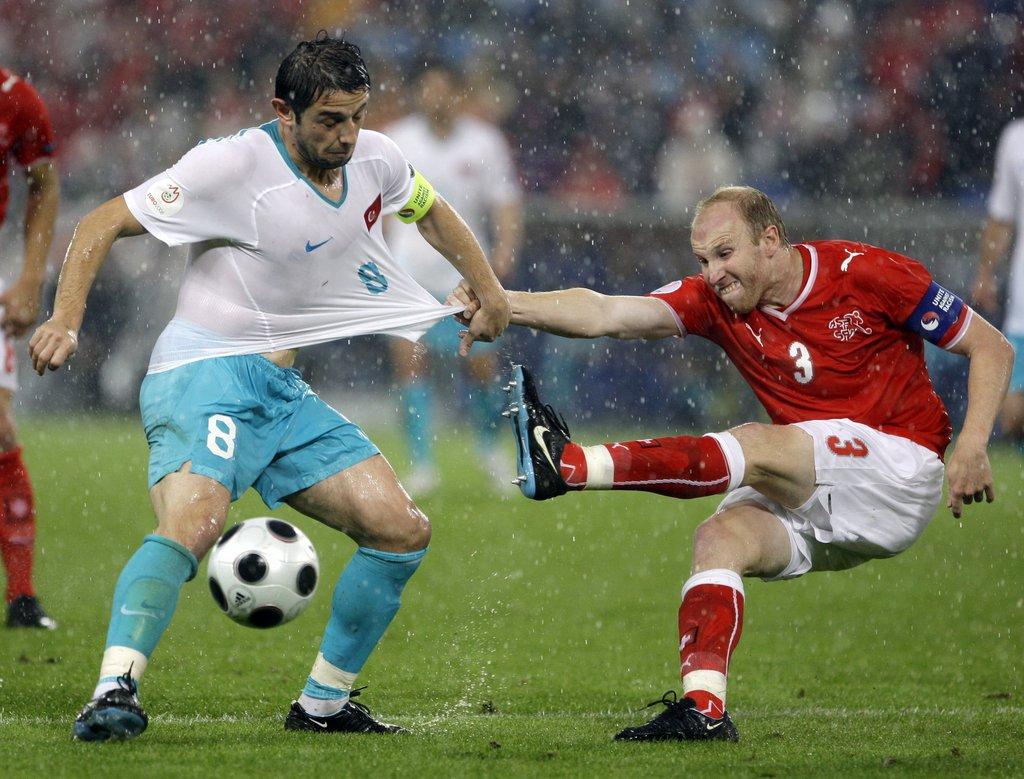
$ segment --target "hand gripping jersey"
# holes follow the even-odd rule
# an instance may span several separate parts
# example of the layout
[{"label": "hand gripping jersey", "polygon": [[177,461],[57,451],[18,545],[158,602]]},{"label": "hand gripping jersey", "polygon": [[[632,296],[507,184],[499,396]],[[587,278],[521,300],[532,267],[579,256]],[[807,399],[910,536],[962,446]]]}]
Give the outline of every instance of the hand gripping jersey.
[{"label": "hand gripping jersey", "polygon": [[730,311],[701,276],[688,277],[650,293],[670,307],[677,316],[681,333],[702,336],[721,346],[753,390],[776,425],[820,419],[846,418],[919,443],[942,456],[952,434],[949,418],[929,379],[924,358],[924,338],[948,350],[959,341],[969,324],[973,312],[957,296],[935,283],[923,265],[902,255],[866,244],[842,241],[822,241],[796,245],[804,262],[804,283],[797,299],[784,310],[764,306],[743,317]]},{"label": "hand gripping jersey", "polygon": [[351,161],[342,169],[343,193],[336,202],[323,195],[299,172],[286,151],[276,120],[228,138],[200,143],[171,168],[123,195],[128,207],[146,230],[168,245],[192,244],[175,314],[159,338],[150,361],[150,374],[209,357],[266,352],[372,333],[387,333],[415,340],[436,321],[460,309],[440,305],[393,260],[381,234],[381,215],[409,207],[411,218],[423,215],[430,200],[429,186],[414,171],[395,144],[386,137],[370,130],[361,130]]},{"label": "hand gripping jersey", "polygon": [[34,89],[18,76],[0,68],[0,225],[2,225],[6,214],[9,196],[8,176],[9,172],[9,161],[12,156],[18,164],[26,168],[53,155],[54,151],[54,140],[52,127],[44,104]]}]

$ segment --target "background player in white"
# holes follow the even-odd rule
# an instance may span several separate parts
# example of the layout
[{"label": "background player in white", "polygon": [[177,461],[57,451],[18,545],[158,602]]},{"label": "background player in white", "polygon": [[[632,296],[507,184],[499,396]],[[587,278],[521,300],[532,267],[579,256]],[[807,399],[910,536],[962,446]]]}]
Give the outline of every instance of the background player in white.
[{"label": "background player in white", "polygon": [[[970,359],[968,411],[954,451],[948,460],[949,508],[959,518],[963,503],[995,499],[986,447],[1008,380],[1014,354],[1003,336],[913,259],[868,244],[837,240],[790,244],[780,215],[768,196],[750,187],[724,187],[696,206],[690,241],[702,274],[671,282],[647,296],[612,296],[584,289],[510,293],[512,322],[569,337],[661,338],[696,334],[719,344],[762,402],[773,424],[749,424],[702,436],[670,436],[583,447],[573,442],[561,418],[540,400],[531,376],[520,368],[512,387],[523,493],[540,500],[581,489],[642,490],[684,499],[728,493],[713,516],[698,527],[694,537],[691,574],[684,585],[678,616],[680,669],[685,697],[663,696],[664,710],[648,723],[620,731],[621,741],[739,739],[725,708],[728,663],[742,633],[744,606],[743,575],[773,580],[795,578],[812,571],[843,569],[903,552],[924,532],[942,498],[943,457],[952,432],[948,416],[929,379],[924,359],[924,339]],[[454,292],[471,317],[474,303],[467,283]]]},{"label": "background player in white", "polygon": [[431,526],[400,485],[388,463],[359,428],[321,401],[292,367],[297,347],[362,333],[397,333],[413,338],[450,311],[413,282],[392,259],[381,235],[380,215],[392,212],[417,223],[427,240],[484,291],[485,314],[474,333],[482,339],[495,338],[508,323],[508,303],[476,240],[457,214],[407,162],[392,140],[361,127],[370,96],[370,79],[357,46],[323,35],[299,45],[279,66],[272,103],[277,119],[229,138],[201,143],[165,172],[97,208],[81,221],[69,248],[58,285],[53,316],[36,331],[29,346],[36,371],[59,368],[74,352],[90,286],[115,239],[149,232],[169,245],[192,245],[175,315],[156,344],[139,400],[150,449],[149,483],[158,526],[124,567],[117,584],[98,686],[74,724],[74,736],[85,741],[135,737],[149,722],[137,699],[137,682],[171,618],[182,587],[221,532],[231,502],[253,485],[271,508],[284,503],[349,535],[359,546],[335,587],[332,614],[304,689],[284,720],[286,729],[392,733],[401,728],[379,722],[350,698],[354,680],[398,609],[401,592],[426,552]]},{"label": "background player in white", "polygon": [[1008,250],[1016,232],[1017,237],[1013,250],[1006,284],[1007,302],[1004,317],[1003,331],[1017,352],[1008,394],[1003,406],[1000,420],[1003,433],[1015,439],[1024,448],[1024,242],[1020,234],[1024,219],[1024,120],[1018,119],[1006,125],[998,143],[993,180],[988,202],[988,216],[982,229],[979,266],[973,290],[975,304],[988,314],[995,314],[999,308],[997,270]]},{"label": "background player in white", "polygon": [[[418,112],[403,118],[384,129],[411,161],[449,200],[479,239],[499,279],[508,283],[521,242],[522,228],[521,193],[510,149],[500,129],[465,110],[465,95],[462,75],[445,63],[432,63],[418,79]],[[429,361],[435,358],[452,358],[457,354],[459,324],[451,317],[436,324],[417,344],[403,339],[390,339],[394,377],[400,389],[400,401],[413,471],[402,481],[414,495],[429,493],[440,481],[432,449],[434,413],[439,399],[433,385]],[[501,407],[501,395],[496,382],[497,344],[481,344],[463,362],[463,373],[467,379],[457,390],[468,395],[473,427],[481,438],[478,450],[493,481],[506,487],[511,465],[504,459],[496,442],[495,411]],[[441,301],[459,281],[459,273],[417,231],[389,223],[388,240],[393,252],[417,282]],[[451,397],[451,387],[441,391],[440,397]]]}]

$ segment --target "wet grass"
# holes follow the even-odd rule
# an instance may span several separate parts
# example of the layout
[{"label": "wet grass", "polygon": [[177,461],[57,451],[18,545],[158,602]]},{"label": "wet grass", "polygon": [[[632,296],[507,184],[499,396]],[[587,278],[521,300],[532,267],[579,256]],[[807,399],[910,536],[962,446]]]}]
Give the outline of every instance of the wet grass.
[{"label": "wet grass", "polygon": [[[39,496],[40,530],[38,580],[46,604],[62,624],[55,634],[4,631],[0,664],[0,751],[3,775],[306,775],[318,771],[338,775],[511,775],[676,774],[761,776],[918,774],[1011,774],[1024,772],[1024,514],[1022,461],[1007,449],[994,456],[1002,500],[990,506],[973,507],[962,522],[941,513],[922,540],[903,556],[843,573],[814,575],[783,585],[748,582],[744,638],[733,661],[729,705],[743,737],[739,745],[620,745],[610,739],[619,728],[648,718],[639,708],[676,684],[675,617],[692,528],[714,507],[714,500],[687,503],[634,494],[584,494],[541,505],[492,493],[461,438],[444,442],[445,488],[422,504],[435,524],[431,554],[405,594],[403,610],[361,676],[367,703],[376,711],[415,730],[404,738],[330,737],[284,733],[280,724],[314,657],[329,606],[329,588],[354,547],[349,540],[284,510],[276,513],[303,525],[320,551],[325,583],[308,612],[289,626],[261,633],[238,627],[219,614],[201,578],[187,587],[171,630],[155,654],[142,690],[152,724],[143,738],[128,744],[85,745],[70,741],[70,722],[94,684],[112,590],[120,567],[152,524],[145,487],[146,446],[135,420],[36,420],[22,423],[27,455]],[[233,521],[267,513],[252,492],[233,508]],[[398,440],[384,432],[376,439],[386,452],[398,450]]]}]

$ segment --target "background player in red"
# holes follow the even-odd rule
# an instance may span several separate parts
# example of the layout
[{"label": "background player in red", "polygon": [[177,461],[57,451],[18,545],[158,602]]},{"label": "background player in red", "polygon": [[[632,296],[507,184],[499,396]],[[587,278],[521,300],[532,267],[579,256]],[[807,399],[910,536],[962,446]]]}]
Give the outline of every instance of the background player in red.
[{"label": "background player in red", "polygon": [[17,386],[13,339],[23,334],[37,319],[41,287],[45,277],[45,266],[59,203],[59,177],[52,157],[54,150],[53,132],[45,106],[36,91],[20,77],[0,67],[0,225],[5,218],[9,197],[8,173],[11,159],[25,169],[28,190],[24,222],[24,258],[19,277],[0,294],[0,326],[4,332],[0,365],[0,547],[7,576],[7,625],[11,627],[38,627],[52,629],[57,625],[44,611],[35,595],[32,574],[35,532],[35,510],[32,486],[23,461],[12,414],[12,398]]},{"label": "background player in red", "polygon": [[[986,446],[1009,378],[1014,352],[1004,337],[912,259],[859,242],[827,241],[790,245],[782,219],[768,196],[749,187],[726,187],[698,205],[690,239],[702,273],[667,285],[647,296],[605,296],[584,288],[538,293],[509,292],[513,322],[569,337],[658,338],[694,334],[720,344],[766,408],[773,424],[748,424],[700,437],[678,436],[583,447],[571,442],[562,419],[540,401],[530,373],[515,369],[511,411],[518,441],[521,490],[529,497],[543,499],[580,489],[634,489],[683,498],[728,493],[713,516],[695,530],[691,575],[685,583],[678,617],[683,698],[663,695],[664,710],[648,723],[619,732],[618,740],[737,740],[737,732],[725,709],[727,666],[742,633],[744,575],[771,580],[794,578],[813,570],[839,570],[904,551],[924,531],[942,498],[943,456],[952,432],[947,414],[930,382],[924,360],[924,339],[970,359],[968,406],[964,425],[948,463],[949,509],[959,518],[963,503],[995,498]],[[474,311],[472,291],[463,282],[453,295]]]}]

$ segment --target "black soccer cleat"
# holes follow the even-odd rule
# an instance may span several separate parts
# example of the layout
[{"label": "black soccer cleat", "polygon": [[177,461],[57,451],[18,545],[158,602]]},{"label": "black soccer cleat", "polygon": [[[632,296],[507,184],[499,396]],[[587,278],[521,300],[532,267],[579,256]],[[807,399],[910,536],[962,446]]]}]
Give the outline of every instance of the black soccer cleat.
[{"label": "black soccer cleat", "polygon": [[24,595],[15,599],[8,604],[6,623],[7,627],[18,628],[38,628],[50,630],[56,629],[57,622],[47,615],[37,598],[33,596]]},{"label": "black soccer cleat", "polygon": [[544,500],[565,494],[568,488],[560,473],[559,463],[565,446],[570,440],[570,433],[564,419],[548,405],[543,404],[538,395],[532,374],[521,365],[513,365],[511,380],[505,389],[510,393],[511,403],[503,414],[511,419],[517,445],[517,458],[518,474],[514,482],[526,497],[536,500]]},{"label": "black soccer cleat", "polygon": [[677,700],[675,690],[670,690],[663,695],[661,699],[648,704],[648,708],[659,703],[664,704],[665,709],[650,721],[643,725],[624,729],[613,738],[618,741],[660,741],[673,740],[686,741],[723,740],[735,742],[739,740],[739,734],[727,712],[719,720],[699,712],[693,700],[689,698]]},{"label": "black soccer cleat", "polygon": [[351,699],[361,693],[359,689],[350,692],[350,698],[338,713],[325,717],[312,716],[304,710],[298,701],[293,702],[284,724],[285,730],[323,732],[399,734],[408,733],[405,728],[376,720],[365,705],[355,702]]},{"label": "black soccer cleat", "polygon": [[117,678],[119,687],[109,691],[86,704],[76,719],[73,726],[73,736],[76,740],[87,741],[126,740],[134,738],[144,732],[148,724],[148,718],[137,696],[137,682],[131,677],[130,671]]}]

